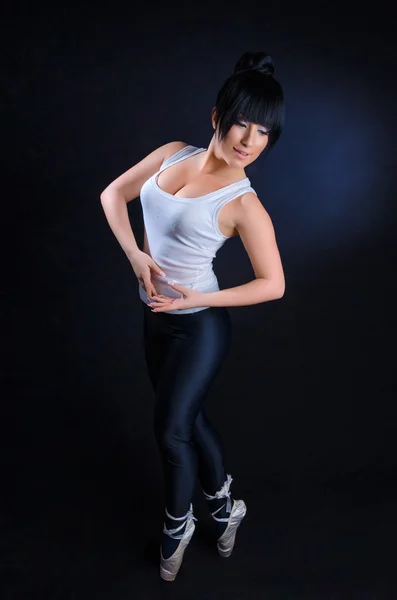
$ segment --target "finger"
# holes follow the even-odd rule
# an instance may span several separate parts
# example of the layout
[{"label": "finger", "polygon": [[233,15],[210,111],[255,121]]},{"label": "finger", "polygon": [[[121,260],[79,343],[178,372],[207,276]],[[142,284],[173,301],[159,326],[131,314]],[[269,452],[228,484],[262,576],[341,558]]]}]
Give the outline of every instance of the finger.
[{"label": "finger", "polygon": [[150,306],[152,307],[161,308],[165,306],[172,305],[173,303],[174,302],[166,301],[162,302],[162,301],[155,300],[151,300],[150,302]]},{"label": "finger", "polygon": [[151,288],[151,292],[150,296],[153,297],[157,296],[157,292],[155,288],[154,288],[152,284]]},{"label": "finger", "polygon": [[183,308],[178,301],[178,299],[175,299],[172,304],[161,305],[157,306],[153,306],[152,311],[155,312],[164,312],[170,310],[178,310],[182,308]]},{"label": "finger", "polygon": [[190,291],[190,289],[183,286],[172,281],[168,281],[167,283],[175,290],[185,294]]},{"label": "finger", "polygon": [[152,294],[152,286],[150,280],[145,280],[144,283],[144,287],[146,292],[149,298]]},{"label": "finger", "polygon": [[152,270],[153,270],[160,275],[164,277],[165,275],[164,271],[155,263],[153,262],[151,266]]},{"label": "finger", "polygon": [[172,303],[174,299],[171,298],[166,296],[160,295],[155,295],[154,298],[156,301],[164,303]]},{"label": "finger", "polygon": [[175,310],[175,307],[171,304],[169,305],[164,305],[152,308],[152,312],[165,312],[171,310]]}]

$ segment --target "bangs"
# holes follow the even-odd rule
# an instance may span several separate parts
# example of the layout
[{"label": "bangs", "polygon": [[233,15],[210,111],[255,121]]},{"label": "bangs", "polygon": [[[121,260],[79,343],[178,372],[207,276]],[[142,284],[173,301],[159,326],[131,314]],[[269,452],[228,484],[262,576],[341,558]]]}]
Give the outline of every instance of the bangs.
[{"label": "bangs", "polygon": [[284,101],[282,88],[274,77],[253,71],[233,75],[225,82],[218,94],[215,108],[218,119],[218,134],[220,140],[224,139],[230,129],[237,121],[242,120],[262,125],[269,133],[268,149],[274,145],[281,134],[284,124]]}]

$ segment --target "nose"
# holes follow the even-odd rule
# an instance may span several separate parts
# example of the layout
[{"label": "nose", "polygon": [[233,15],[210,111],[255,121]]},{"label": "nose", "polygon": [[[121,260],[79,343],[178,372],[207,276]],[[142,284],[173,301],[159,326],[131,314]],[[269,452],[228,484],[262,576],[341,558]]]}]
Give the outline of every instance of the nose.
[{"label": "nose", "polygon": [[253,145],[252,143],[249,143],[249,140],[241,140],[241,145],[248,153],[252,149]]},{"label": "nose", "polygon": [[242,145],[246,147],[247,148],[251,148],[253,145],[253,140],[254,132],[251,133],[249,130],[246,130],[241,140]]},{"label": "nose", "polygon": [[249,123],[247,128],[242,132],[241,143],[247,148],[253,148],[255,145],[255,138],[257,125],[253,125],[252,123]]}]

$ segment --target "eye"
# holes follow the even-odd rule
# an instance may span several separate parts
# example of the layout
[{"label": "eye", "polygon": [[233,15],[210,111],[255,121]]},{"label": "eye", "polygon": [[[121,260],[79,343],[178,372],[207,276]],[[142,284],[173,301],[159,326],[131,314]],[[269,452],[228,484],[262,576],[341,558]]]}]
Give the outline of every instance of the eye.
[{"label": "eye", "polygon": [[[261,130],[260,129],[260,133],[263,135],[269,135],[269,131]],[[245,124],[239,121],[236,121],[236,123],[240,126],[241,126],[245,127]]]}]

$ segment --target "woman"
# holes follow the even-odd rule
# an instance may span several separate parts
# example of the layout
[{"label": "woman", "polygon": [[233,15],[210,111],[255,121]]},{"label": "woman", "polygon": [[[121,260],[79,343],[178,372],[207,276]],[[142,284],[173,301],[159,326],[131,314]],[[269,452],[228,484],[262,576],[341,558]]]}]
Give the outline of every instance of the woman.
[{"label": "woman", "polygon": [[[226,307],[250,305],[280,298],[284,293],[284,274],[271,219],[251,186],[244,169],[275,144],[282,131],[284,108],[282,88],[274,77],[274,63],[266,53],[244,53],[237,63],[233,73],[224,83],[218,93],[212,113],[212,125],[215,131],[208,148],[198,148],[182,142],[172,142],[160,147],[115,180],[101,193],[101,202],[111,228],[130,261],[138,281],[144,320],[144,347],[149,376],[156,396],[155,415],[155,432],[163,463],[165,487],[165,518],[160,551],[160,575],[166,581],[174,580],[195,527],[191,501],[198,476],[216,526],[218,553],[226,558],[232,553],[237,529],[246,513],[245,501],[230,498],[231,475],[225,472],[223,447],[219,435],[203,410],[206,396],[229,350],[231,339],[231,321]],[[221,291],[212,268],[212,260],[225,240],[239,234],[253,266],[255,279],[249,283]],[[138,248],[129,222],[126,203],[139,196],[142,204],[145,230],[143,252]]]}]

